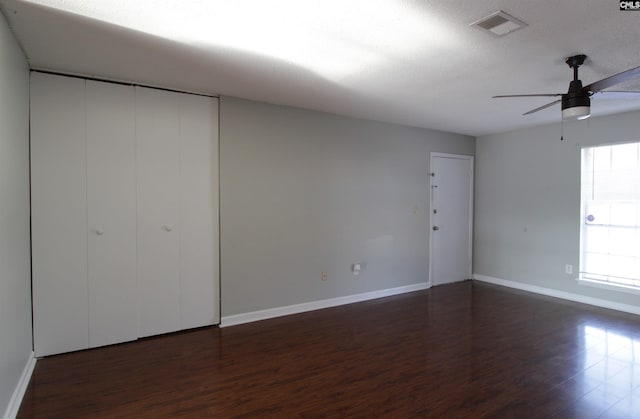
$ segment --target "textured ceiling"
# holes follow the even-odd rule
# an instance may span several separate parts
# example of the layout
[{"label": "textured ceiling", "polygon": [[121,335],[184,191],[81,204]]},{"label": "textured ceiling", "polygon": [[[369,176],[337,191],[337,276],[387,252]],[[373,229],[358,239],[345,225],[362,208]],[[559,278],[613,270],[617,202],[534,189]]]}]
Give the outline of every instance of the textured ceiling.
[{"label": "textured ceiling", "polygon": [[[540,0],[536,1],[496,0],[394,0],[271,0],[137,0],[0,0],[1,8],[33,68],[49,70],[217,95],[226,95],[329,112],[337,114],[479,136],[561,120],[559,105],[526,117],[520,114],[551,101],[547,98],[490,99],[497,94],[565,92],[572,75],[563,58],[582,52],[589,56],[579,75],[585,84],[640,65],[640,11],[620,11],[618,2],[603,0]],[[526,22],[529,26],[499,38],[468,25],[500,9]],[[640,99],[593,100],[593,116],[640,109]],[[617,86],[611,90],[640,90],[640,80]]]}]

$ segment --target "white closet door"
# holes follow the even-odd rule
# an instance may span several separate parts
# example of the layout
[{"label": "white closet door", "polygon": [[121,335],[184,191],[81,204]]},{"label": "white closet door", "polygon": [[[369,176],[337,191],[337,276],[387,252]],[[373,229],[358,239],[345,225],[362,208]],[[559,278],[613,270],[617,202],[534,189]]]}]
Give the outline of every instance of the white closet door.
[{"label": "white closet door", "polygon": [[85,81],[80,79],[33,73],[31,79],[31,162],[33,295],[35,355],[40,356],[88,348],[87,253],[86,163],[85,152]]},{"label": "white closet door", "polygon": [[180,153],[181,239],[181,327],[185,329],[219,323],[219,293],[218,206],[218,99],[184,94],[180,96],[181,106],[180,131]]},{"label": "white closet door", "polygon": [[136,200],[134,87],[91,81],[86,81],[87,180],[88,228],[88,287],[89,309],[89,348],[137,339],[136,230]]},{"label": "white closet door", "polygon": [[137,239],[139,302],[139,336],[146,336],[180,330],[180,234],[179,153],[179,102],[175,93],[151,89],[136,87],[136,131],[138,198]]}]

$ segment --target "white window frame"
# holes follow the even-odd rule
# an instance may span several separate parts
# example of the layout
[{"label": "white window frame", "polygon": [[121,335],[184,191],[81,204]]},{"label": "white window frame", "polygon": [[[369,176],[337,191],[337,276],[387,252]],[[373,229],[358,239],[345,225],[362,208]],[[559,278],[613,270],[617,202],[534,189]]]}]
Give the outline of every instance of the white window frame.
[{"label": "white window frame", "polygon": [[[608,275],[600,275],[586,272],[586,232],[588,227],[585,200],[585,189],[584,185],[585,179],[585,156],[587,151],[603,147],[613,147],[623,145],[636,144],[640,153],[640,142],[608,144],[587,147],[583,147],[581,151],[580,162],[580,185],[581,190],[580,195],[580,260],[578,282],[582,285],[586,285],[611,290],[636,294],[640,294],[640,279],[632,279],[636,281],[636,285],[629,285],[617,282]],[[640,207],[640,200],[638,196],[633,196],[628,199],[623,200],[620,202],[635,202],[638,207]],[[640,233],[640,221],[636,221],[636,225],[627,227],[619,226],[610,228],[623,228],[634,229]],[[640,167],[640,154],[636,162],[636,167]],[[636,210],[636,220],[640,215],[640,208]],[[612,226],[610,222],[605,226]],[[605,279],[594,278],[598,276]],[[640,270],[640,263],[637,268]],[[640,241],[637,245],[640,246]]]}]

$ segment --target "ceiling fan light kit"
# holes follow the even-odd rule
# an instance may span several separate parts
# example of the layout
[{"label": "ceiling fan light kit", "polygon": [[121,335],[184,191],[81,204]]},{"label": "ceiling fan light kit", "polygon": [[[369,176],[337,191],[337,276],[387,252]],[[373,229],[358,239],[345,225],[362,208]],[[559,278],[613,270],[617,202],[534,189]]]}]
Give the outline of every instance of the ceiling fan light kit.
[{"label": "ceiling fan light kit", "polygon": [[576,107],[567,108],[562,110],[562,119],[574,119],[581,120],[586,119],[590,117],[590,106],[574,106]]}]

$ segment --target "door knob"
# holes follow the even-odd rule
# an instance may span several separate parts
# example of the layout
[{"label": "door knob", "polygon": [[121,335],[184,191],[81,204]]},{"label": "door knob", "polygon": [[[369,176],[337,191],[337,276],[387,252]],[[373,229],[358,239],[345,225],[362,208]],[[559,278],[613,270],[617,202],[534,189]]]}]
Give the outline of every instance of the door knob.
[{"label": "door knob", "polygon": [[100,236],[104,234],[104,230],[100,228],[96,228],[95,231],[96,235]]},{"label": "door knob", "polygon": [[173,229],[172,225],[166,224],[162,226],[163,227],[161,228],[167,232],[173,231],[171,230]]},{"label": "door knob", "polygon": [[437,226],[433,226],[433,230],[435,231],[439,230],[439,227]]}]

